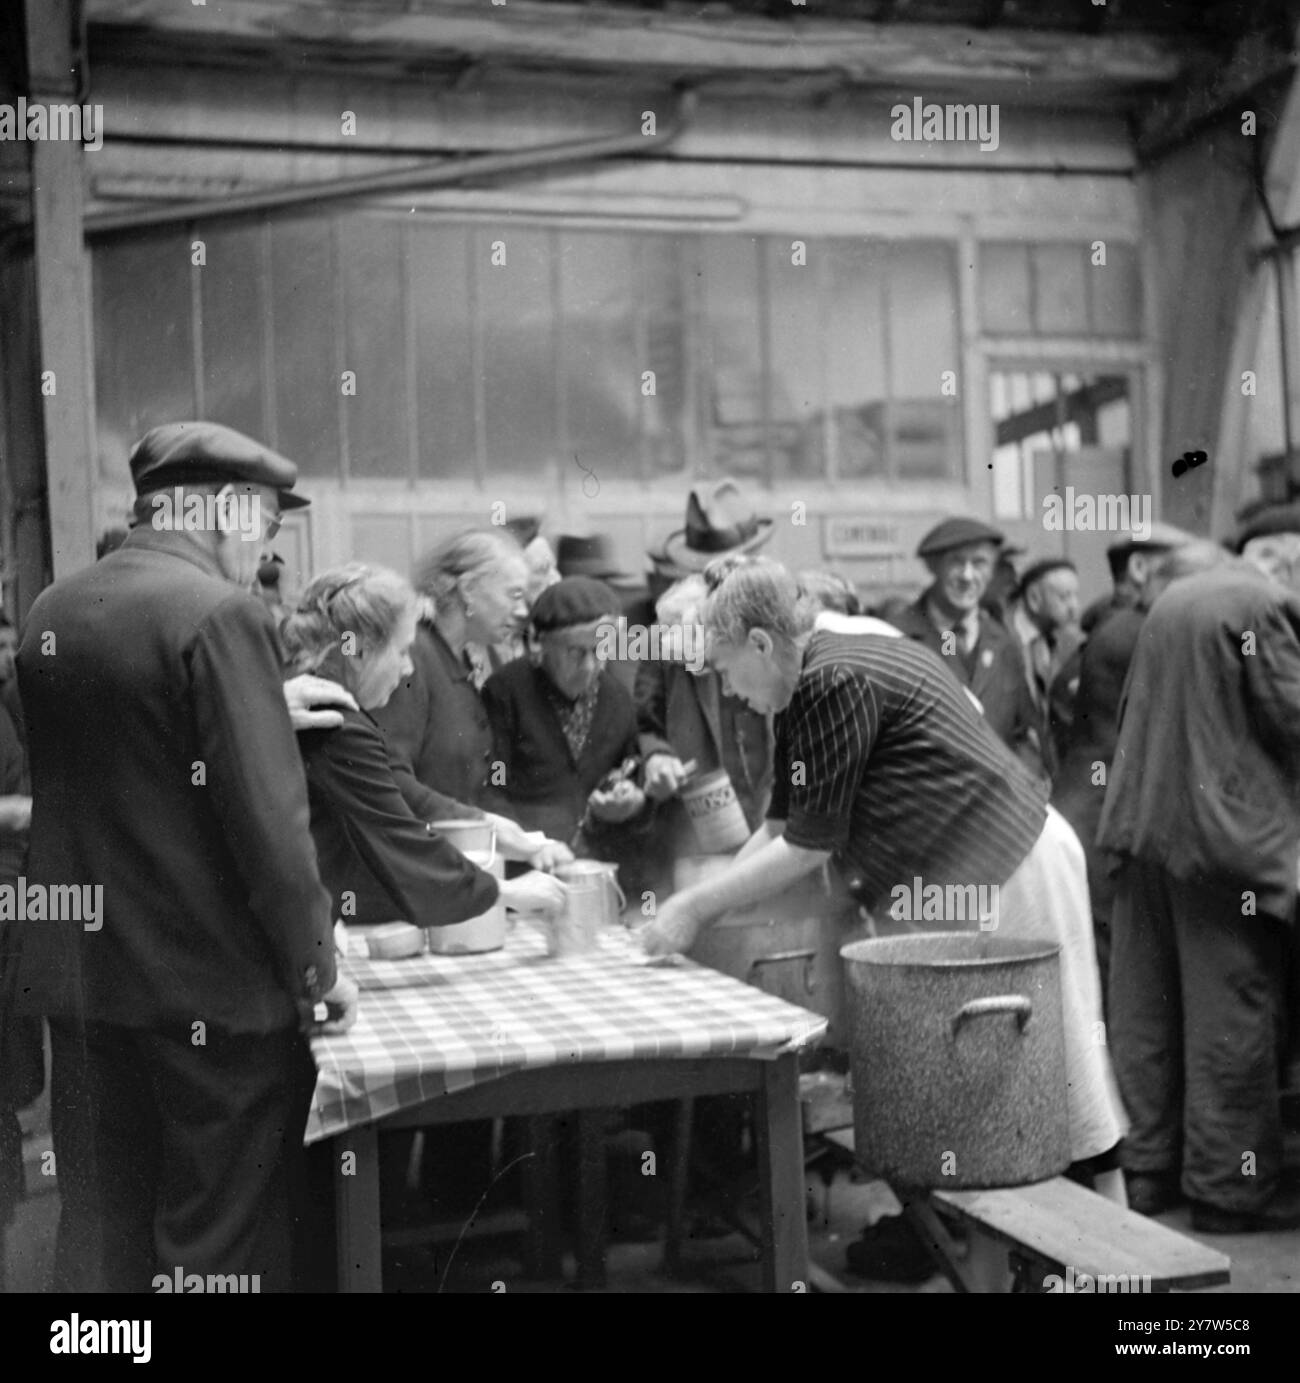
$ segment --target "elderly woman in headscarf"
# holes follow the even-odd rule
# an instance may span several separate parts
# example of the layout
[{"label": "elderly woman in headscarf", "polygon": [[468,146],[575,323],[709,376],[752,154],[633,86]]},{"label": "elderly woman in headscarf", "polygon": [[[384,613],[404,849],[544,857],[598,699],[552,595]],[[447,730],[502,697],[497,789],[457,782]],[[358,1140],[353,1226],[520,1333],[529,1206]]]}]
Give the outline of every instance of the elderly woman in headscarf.
[{"label": "elderly woman in headscarf", "polygon": [[633,859],[628,824],[646,815],[645,795],[637,782],[636,718],[630,694],[603,666],[612,650],[619,602],[612,589],[592,577],[576,576],[560,580],[540,593],[529,618],[530,652],[489,677],[482,693],[494,734],[494,759],[501,764],[503,781],[498,790],[503,809],[527,827],[574,844],[581,852],[628,864]]}]

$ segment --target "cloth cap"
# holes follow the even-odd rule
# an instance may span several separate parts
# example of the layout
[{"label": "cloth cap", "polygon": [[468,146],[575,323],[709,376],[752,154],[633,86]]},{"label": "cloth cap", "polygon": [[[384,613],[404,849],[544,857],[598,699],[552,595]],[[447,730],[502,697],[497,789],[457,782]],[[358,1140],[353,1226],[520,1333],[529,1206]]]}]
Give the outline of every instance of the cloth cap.
[{"label": "cloth cap", "polygon": [[1236,553],[1241,553],[1246,544],[1255,538],[1282,533],[1300,533],[1300,500],[1284,504],[1273,504],[1258,511],[1240,528],[1232,544]]},{"label": "cloth cap", "polygon": [[1021,593],[1025,592],[1036,582],[1053,571],[1061,569],[1077,570],[1074,563],[1065,557],[1053,557],[1040,560],[1030,565],[1020,577],[1019,586]]},{"label": "cloth cap", "polygon": [[609,585],[594,578],[585,576],[572,576],[563,578],[540,593],[531,610],[530,622],[538,634],[618,616],[622,604]]},{"label": "cloth cap", "polygon": [[1006,541],[1003,534],[982,521],[965,517],[957,517],[944,520],[924,536],[917,550],[917,555],[924,558],[975,542],[985,542],[1000,546]]},{"label": "cloth cap", "polygon": [[1183,546],[1195,540],[1195,535],[1173,525],[1156,521],[1151,526],[1148,537],[1144,539],[1130,534],[1107,548],[1107,557],[1116,557],[1120,554],[1138,550],[1164,551]]},{"label": "cloth cap", "polygon": [[162,425],[151,430],[133,448],[128,461],[138,496],[176,485],[190,484],[231,483],[264,486],[278,490],[281,510],[305,507],[311,500],[291,492],[297,478],[297,467],[292,461],[233,429],[212,422],[194,421]]}]

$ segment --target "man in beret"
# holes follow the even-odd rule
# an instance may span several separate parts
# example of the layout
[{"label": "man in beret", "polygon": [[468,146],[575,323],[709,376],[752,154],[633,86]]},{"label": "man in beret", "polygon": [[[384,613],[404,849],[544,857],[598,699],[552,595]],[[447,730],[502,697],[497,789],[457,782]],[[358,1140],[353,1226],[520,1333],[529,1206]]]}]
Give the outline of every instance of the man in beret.
[{"label": "man in beret", "polygon": [[914,603],[895,614],[891,621],[906,635],[935,651],[960,683],[976,697],[990,726],[1037,777],[1043,774],[1035,708],[1024,676],[1021,650],[1015,637],[980,606],[993,574],[1003,534],[977,519],[960,517],[944,520],[924,536],[917,551],[931,572],[933,581]]},{"label": "man in beret", "polygon": [[249,589],[285,509],[301,506],[293,463],[231,429],[195,421],[154,428],[131,452],[137,523],[119,550],[42,592],[32,607],[18,657],[21,692],[28,716],[33,802],[28,887],[92,886],[103,891],[94,927],[65,917],[19,923],[20,982],[26,1005],[49,1017],[52,1040],[52,1123],[62,1204],[54,1278],[61,1289],[149,1291],[155,1273],[258,1274],[263,1291],[288,1286],[290,1173],[300,1148],[315,1075],[304,1034],[322,1001],[330,1014],[325,1031],[343,1031],[354,1018],[357,989],[335,969],[330,901],[317,873],[302,766],[281,683],[281,664],[271,617]]},{"label": "man in beret", "polygon": [[1174,582],[1156,599],[1143,624],[1124,693],[1118,742],[1097,841],[1122,859],[1113,914],[1109,1041],[1132,1128],[1122,1151],[1133,1207],[1154,1215],[1186,1198],[1192,1202],[1192,1228],[1199,1233],[1243,1233],[1300,1228],[1300,1195],[1283,1187],[1283,1139],[1278,1096],[1286,981],[1300,847],[1300,505],[1256,514],[1235,544],[1244,558]]},{"label": "man in beret", "polygon": [[586,853],[630,863],[636,853],[619,847],[626,844],[621,827],[643,813],[647,802],[633,772],[622,773],[623,766],[637,757],[635,713],[630,693],[603,665],[612,657],[619,599],[605,582],[586,576],[569,576],[548,587],[538,596],[530,615],[531,652],[494,673],[484,685],[483,698],[493,732],[494,758],[504,765],[504,781],[497,789],[501,809],[528,829],[544,831],[550,837],[574,844]]}]

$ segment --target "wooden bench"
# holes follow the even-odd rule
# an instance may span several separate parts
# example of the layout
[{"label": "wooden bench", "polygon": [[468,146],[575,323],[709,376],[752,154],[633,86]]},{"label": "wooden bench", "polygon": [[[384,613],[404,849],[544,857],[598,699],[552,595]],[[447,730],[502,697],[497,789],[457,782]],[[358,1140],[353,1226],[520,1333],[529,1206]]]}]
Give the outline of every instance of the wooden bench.
[{"label": "wooden bench", "polygon": [[[906,1214],[957,1291],[985,1291],[945,1225],[945,1217],[964,1223],[973,1235],[1006,1249],[1011,1291],[1043,1292],[1050,1274],[1060,1279],[1057,1291],[1161,1291],[1201,1289],[1230,1281],[1230,1258],[1190,1238],[1104,1198],[1061,1176],[1046,1181],[1017,1187],[969,1191],[932,1191],[910,1194],[895,1188]],[[853,1150],[852,1130],[837,1130],[821,1135],[841,1148]]]}]

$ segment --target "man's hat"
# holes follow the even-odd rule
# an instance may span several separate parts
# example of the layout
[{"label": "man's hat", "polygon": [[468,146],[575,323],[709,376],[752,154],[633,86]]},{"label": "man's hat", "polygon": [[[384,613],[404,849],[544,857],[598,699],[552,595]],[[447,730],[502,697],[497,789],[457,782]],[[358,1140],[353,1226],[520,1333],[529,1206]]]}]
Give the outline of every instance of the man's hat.
[{"label": "man's hat", "polygon": [[539,633],[585,624],[607,617],[617,617],[621,608],[621,602],[612,589],[603,582],[587,576],[568,576],[540,592],[529,615],[531,626]]},{"label": "man's hat", "polygon": [[293,462],[243,434],[222,425],[203,421],[191,421],[163,425],[150,430],[135,446],[128,461],[138,496],[179,484],[235,483],[270,487],[278,491],[281,510],[305,507],[311,500],[291,491],[297,479],[297,467]]},{"label": "man's hat", "polygon": [[670,565],[680,574],[701,571],[715,558],[724,554],[753,552],[767,542],[774,530],[771,518],[759,518],[734,479],[725,478],[712,485],[694,487],[688,496],[685,527],[667,537],[661,552],[648,554],[658,571]]},{"label": "man's hat", "polygon": [[1256,511],[1240,528],[1231,543],[1233,550],[1240,554],[1247,543],[1255,538],[1283,533],[1300,533],[1300,500],[1282,504],[1273,504]]},{"label": "man's hat", "polygon": [[1153,522],[1148,537],[1144,539],[1131,533],[1107,548],[1107,557],[1118,557],[1119,554],[1131,551],[1165,551],[1180,547],[1195,540],[1195,535],[1173,525],[1161,522]]},{"label": "man's hat", "polygon": [[1040,559],[1029,566],[1019,578],[1019,590],[1022,595],[1035,583],[1054,571],[1064,569],[1078,571],[1075,563],[1067,558],[1058,556]]},{"label": "man's hat", "polygon": [[955,517],[944,520],[925,535],[917,549],[917,555],[923,558],[937,555],[951,549],[979,542],[989,543],[1000,547],[1005,541],[1004,535],[984,522],[966,517]]},{"label": "man's hat", "polygon": [[562,577],[583,576],[605,581],[621,586],[640,585],[638,578],[621,571],[614,560],[612,544],[606,536],[600,534],[585,536],[565,534],[557,537],[555,547],[556,566]]}]

